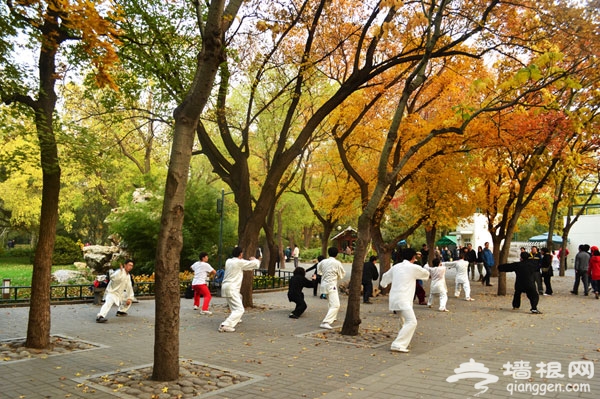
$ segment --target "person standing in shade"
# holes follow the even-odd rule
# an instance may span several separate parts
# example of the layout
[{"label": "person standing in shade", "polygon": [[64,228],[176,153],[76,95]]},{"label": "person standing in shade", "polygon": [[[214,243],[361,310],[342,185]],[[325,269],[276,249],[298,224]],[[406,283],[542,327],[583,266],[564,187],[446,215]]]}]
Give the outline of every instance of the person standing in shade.
[{"label": "person standing in shade", "polygon": [[110,276],[110,280],[105,291],[105,302],[97,315],[96,322],[99,323],[103,323],[107,321],[106,317],[113,305],[119,306],[116,315],[119,317],[127,316],[127,312],[134,300],[134,293],[130,273],[134,266],[134,262],[128,258],[124,263],[120,265],[120,270],[116,271]]},{"label": "person standing in shade", "polygon": [[545,291],[544,291],[543,295],[552,296],[553,292],[551,284],[551,279],[553,275],[552,256],[548,248],[544,247],[541,250],[541,259],[540,266],[541,278],[543,278],[543,283],[545,287]]},{"label": "person standing in shade", "polygon": [[305,269],[301,267],[297,267],[293,272],[293,276],[290,278],[288,292],[288,300],[295,303],[295,309],[289,314],[289,318],[297,319],[302,315],[307,308],[307,305],[304,299],[303,288],[311,288],[317,282],[314,280],[308,280],[305,276],[306,273]]},{"label": "person standing in shade", "polygon": [[340,305],[338,289],[338,282],[345,277],[346,272],[341,263],[336,257],[338,255],[338,251],[337,247],[330,247],[328,250],[329,257],[319,262],[317,269],[317,273],[321,275],[321,294],[326,295],[328,302],[328,311],[325,317],[321,322],[320,327],[326,329],[332,329],[331,324],[336,320]]},{"label": "person standing in shade", "polygon": [[538,250],[538,246],[532,246],[530,256],[532,259],[536,259],[538,262],[538,269],[534,274],[534,278],[538,292],[540,296],[544,294],[544,292],[542,284],[541,265],[542,256]]},{"label": "person standing in shade", "polygon": [[416,258],[416,253],[414,249],[410,248],[405,248],[402,252],[403,261],[394,265],[385,273],[382,276],[380,285],[384,288],[391,284],[391,289],[389,295],[389,310],[395,312],[399,311],[402,325],[396,338],[391,345],[390,350],[400,352],[409,352],[409,346],[417,326],[417,320],[413,308],[413,301],[415,294],[416,284],[416,280],[425,280],[429,279],[429,272],[422,267],[415,264]]},{"label": "person standing in shade", "polygon": [[592,289],[594,292],[596,299],[600,299],[600,252],[598,246],[591,246],[591,256],[588,267],[588,272],[591,282]]},{"label": "person standing in shade", "polygon": [[299,264],[299,257],[300,251],[298,246],[296,245],[293,250],[292,255],[293,259],[294,267],[297,268]]},{"label": "person standing in shade", "polygon": [[225,270],[221,290],[221,295],[226,298],[230,311],[230,315],[226,320],[222,322],[218,330],[220,332],[234,332],[236,327],[245,312],[242,300],[242,296],[240,292],[243,278],[243,272],[258,269],[261,262],[253,257],[248,260],[243,259],[243,250],[239,247],[235,247],[232,252],[232,257],[228,259],[225,264]]},{"label": "person standing in shade", "polygon": [[512,263],[503,264],[498,266],[498,270],[501,272],[516,272],[515,287],[515,291],[512,302],[513,310],[516,310],[520,308],[521,300],[521,294],[525,292],[530,302],[531,308],[530,312],[533,314],[540,314],[541,312],[536,308],[539,301],[539,295],[535,283],[535,278],[534,274],[539,267],[537,259],[532,259],[527,252],[521,252],[520,257],[521,261]]},{"label": "person standing in shade", "polygon": [[495,265],[494,258],[492,251],[489,248],[489,242],[485,242],[483,251],[482,252],[482,258],[486,274],[482,280],[482,284],[486,286],[493,286],[490,282],[492,267]]},{"label": "person standing in shade", "polygon": [[373,295],[373,281],[375,281],[379,278],[379,274],[375,262],[378,258],[374,255],[369,257],[369,261],[364,263],[363,268],[362,280],[363,290],[363,303],[367,304],[371,304],[370,299]]},{"label": "person standing in shade", "polygon": [[208,253],[202,251],[199,255],[199,260],[190,266],[191,269],[194,273],[194,277],[192,281],[192,289],[194,293],[193,304],[194,302],[194,310],[200,309],[200,297],[204,298],[201,311],[201,314],[211,315],[213,313],[209,309],[209,307],[212,296],[207,285],[207,279],[211,276],[217,275],[215,269],[208,263]]},{"label": "person standing in shade", "polygon": [[575,268],[575,280],[573,288],[574,289],[570,292],[575,295],[578,295],[579,284],[581,280],[583,287],[585,297],[588,295],[588,289],[589,285],[588,278],[588,270],[590,258],[589,249],[589,245],[583,244],[579,246],[579,251],[575,257],[574,270]]},{"label": "person standing in shade", "polygon": [[468,243],[466,248],[462,251],[465,255],[464,257],[459,255],[460,259],[465,259],[468,263],[468,269],[467,274],[471,274],[471,280],[475,280],[475,268],[477,261],[477,253],[473,248],[471,243]]}]

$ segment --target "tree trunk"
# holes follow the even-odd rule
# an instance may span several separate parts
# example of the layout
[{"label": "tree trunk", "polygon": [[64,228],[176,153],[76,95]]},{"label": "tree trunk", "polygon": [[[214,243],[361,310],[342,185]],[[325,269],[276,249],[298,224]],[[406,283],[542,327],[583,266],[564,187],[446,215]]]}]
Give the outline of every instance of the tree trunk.
[{"label": "tree trunk", "polygon": [[[183,242],[182,229],[184,214],[184,201],[194,137],[200,115],[210,96],[219,66],[224,59],[224,49],[223,38],[229,22],[224,17],[225,0],[215,0],[210,2],[202,44],[202,48],[198,57],[198,65],[191,88],[184,100],[177,108],[174,113],[175,126],[169,166],[167,177],[156,257],[155,312],[156,316],[155,325],[154,361],[152,379],[160,381],[172,381],[179,378],[179,313],[180,303],[179,280],[179,260]],[[234,18],[236,12],[231,12]]]},{"label": "tree trunk", "polygon": [[361,322],[360,313],[361,292],[362,278],[362,271],[365,257],[367,252],[368,245],[371,239],[370,234],[370,223],[371,217],[363,211],[358,220],[358,230],[351,275],[349,286],[349,295],[346,314],[341,332],[341,334],[353,336],[358,335]]},{"label": "tree trunk", "polygon": [[51,110],[44,113],[40,111],[36,112],[37,127],[40,143],[43,178],[42,199],[40,222],[39,237],[35,252],[32,279],[32,287],[26,343],[26,347],[41,349],[47,348],[50,344],[51,319],[50,310],[50,295],[52,256],[55,240],[58,215],[61,170],[59,165],[57,145],[52,127],[52,117],[54,106]]},{"label": "tree trunk", "polygon": [[40,156],[43,180],[39,234],[35,252],[32,279],[32,288],[26,341],[25,346],[38,349],[48,348],[50,344],[51,321],[50,308],[50,294],[52,255],[54,248],[58,215],[61,171],[59,163],[58,150],[53,125],[53,117],[55,110],[57,98],[55,91],[56,75],[56,52],[61,41],[56,39],[63,36],[60,33],[59,18],[54,12],[49,12],[44,25],[39,62],[39,89],[37,102],[30,101],[26,103],[35,111],[35,120],[40,149]]}]

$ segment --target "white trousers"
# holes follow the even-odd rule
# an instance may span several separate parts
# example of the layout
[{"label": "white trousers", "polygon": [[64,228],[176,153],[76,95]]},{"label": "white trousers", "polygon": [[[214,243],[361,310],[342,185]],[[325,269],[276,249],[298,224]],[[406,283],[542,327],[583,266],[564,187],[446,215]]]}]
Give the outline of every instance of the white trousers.
[{"label": "white trousers", "polygon": [[101,316],[105,318],[112,307],[115,305],[119,306],[117,311],[123,312],[127,312],[131,305],[126,305],[126,300],[121,299],[117,295],[113,294],[105,294],[105,301],[98,314],[97,317]]},{"label": "white trousers", "polygon": [[430,293],[428,301],[428,306],[432,306],[433,300],[434,295],[439,297],[439,301],[440,305],[439,306],[439,310],[445,310],[446,308],[447,298],[448,300],[447,292],[435,293]]},{"label": "white trousers", "polygon": [[455,285],[455,297],[459,297],[461,292],[461,287],[464,291],[465,293],[465,298],[468,299],[470,298],[470,284],[467,279],[467,283],[458,283],[458,281]]},{"label": "white trousers", "polygon": [[230,309],[230,315],[225,321],[221,323],[222,325],[234,328],[238,324],[242,317],[245,311],[242,300],[242,297],[240,293],[234,293],[231,297],[227,297],[227,302]]},{"label": "white trousers", "polygon": [[417,321],[413,308],[408,309],[399,311],[402,325],[396,338],[391,345],[391,349],[407,350],[409,346],[416,329],[417,325]]},{"label": "white trousers", "polygon": [[333,287],[328,290],[327,294],[328,304],[328,311],[325,317],[322,322],[323,323],[333,324],[333,323],[337,318],[338,313],[340,306],[339,296],[338,292],[337,287]]}]

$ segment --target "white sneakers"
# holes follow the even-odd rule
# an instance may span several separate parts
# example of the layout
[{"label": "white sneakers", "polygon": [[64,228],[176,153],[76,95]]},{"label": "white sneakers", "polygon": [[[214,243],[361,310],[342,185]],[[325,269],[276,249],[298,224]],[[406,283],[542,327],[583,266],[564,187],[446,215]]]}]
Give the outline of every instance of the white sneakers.
[{"label": "white sneakers", "polygon": [[411,351],[408,349],[403,349],[395,347],[391,347],[390,350],[394,352],[396,352],[407,353]]},{"label": "white sneakers", "polygon": [[194,306],[193,308],[194,310],[198,310],[200,308],[198,306]]},{"label": "white sneakers", "polygon": [[465,299],[467,301],[474,301],[474,299],[470,297]]},{"label": "white sneakers", "polygon": [[199,313],[201,314],[207,315],[211,315],[213,314],[212,312],[207,310],[205,312],[204,310]]},{"label": "white sneakers", "polygon": [[320,324],[320,328],[328,329],[329,330],[333,329],[331,325],[329,323],[325,323],[325,322]]},{"label": "white sneakers", "polygon": [[220,325],[220,327],[218,329],[219,332],[235,332],[235,329],[232,327],[227,326],[223,325]]}]

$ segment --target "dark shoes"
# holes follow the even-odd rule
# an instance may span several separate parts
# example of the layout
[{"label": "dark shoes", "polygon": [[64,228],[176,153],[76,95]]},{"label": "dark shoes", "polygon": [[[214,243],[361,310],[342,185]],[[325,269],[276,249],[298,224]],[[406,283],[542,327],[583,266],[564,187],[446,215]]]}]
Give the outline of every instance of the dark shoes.
[{"label": "dark shoes", "polygon": [[570,293],[574,295],[578,295],[578,293],[574,291],[570,291]]},{"label": "dark shoes", "polygon": [[366,304],[372,304],[372,302],[368,301],[366,301],[362,303]]},{"label": "dark shoes", "polygon": [[119,317],[123,317],[129,315],[125,312],[119,311],[117,311],[116,316]]},{"label": "dark shoes", "polygon": [[486,286],[493,286],[493,284],[486,284]]},{"label": "dark shoes", "polygon": [[531,313],[534,314],[541,314],[543,313],[538,310],[536,309],[531,309]]},{"label": "dark shoes", "polygon": [[290,313],[289,316],[289,318],[296,319],[297,319],[300,317],[292,313]]},{"label": "dark shoes", "polygon": [[107,322],[107,319],[102,316],[98,316],[96,319],[96,322],[99,323],[103,323]]}]

